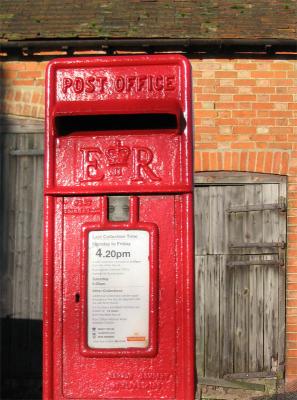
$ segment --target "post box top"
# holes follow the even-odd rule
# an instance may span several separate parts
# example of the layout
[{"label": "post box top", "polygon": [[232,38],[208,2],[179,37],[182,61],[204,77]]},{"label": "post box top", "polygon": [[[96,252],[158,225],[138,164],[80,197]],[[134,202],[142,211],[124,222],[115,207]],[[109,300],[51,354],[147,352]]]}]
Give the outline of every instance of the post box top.
[{"label": "post box top", "polygon": [[45,154],[45,186],[47,193],[80,193],[109,192],[114,189],[119,192],[136,191],[187,191],[191,187],[192,177],[192,143],[191,86],[190,63],[183,55],[169,55],[101,57],[78,57],[53,60],[48,64],[46,84],[46,131]]},{"label": "post box top", "polygon": [[[47,89],[50,94],[49,103],[57,114],[65,112],[72,106],[72,113],[76,108],[75,102],[79,102],[81,107],[83,103],[101,103],[125,100],[125,104],[129,104],[129,100],[148,100],[153,104],[154,100],[163,100],[178,99],[182,108],[185,100],[184,96],[186,93],[190,75],[190,65],[188,60],[180,55],[158,55],[154,56],[130,56],[82,58],[60,59],[49,62],[47,76]],[[71,102],[71,106],[66,105]]]}]

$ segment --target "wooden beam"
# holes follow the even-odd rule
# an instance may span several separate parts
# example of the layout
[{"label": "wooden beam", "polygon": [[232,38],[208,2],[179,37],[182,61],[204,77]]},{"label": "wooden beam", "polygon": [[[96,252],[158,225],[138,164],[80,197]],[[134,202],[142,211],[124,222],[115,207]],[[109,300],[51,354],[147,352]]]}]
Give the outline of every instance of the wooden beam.
[{"label": "wooden beam", "polygon": [[22,134],[26,133],[37,134],[44,134],[44,120],[35,118],[26,117],[22,117],[10,115],[0,115],[0,122],[1,130],[2,134],[18,134],[18,133]]},{"label": "wooden beam", "polygon": [[248,390],[254,390],[258,391],[265,392],[265,385],[255,383],[236,381],[230,380],[205,377],[198,377],[198,384],[200,385],[213,386],[229,388]]},{"label": "wooden beam", "polygon": [[209,172],[196,172],[194,176],[194,181],[196,185],[232,185],[252,184],[259,183],[280,183],[287,182],[287,177],[285,176],[269,174],[259,173],[242,172],[224,171],[213,171]]}]

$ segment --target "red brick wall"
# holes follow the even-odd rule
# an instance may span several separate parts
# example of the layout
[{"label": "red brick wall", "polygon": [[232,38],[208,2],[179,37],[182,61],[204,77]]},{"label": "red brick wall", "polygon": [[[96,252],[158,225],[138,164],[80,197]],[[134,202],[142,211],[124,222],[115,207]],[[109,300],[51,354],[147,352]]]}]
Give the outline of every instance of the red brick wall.
[{"label": "red brick wall", "polygon": [[231,170],[252,171],[293,175],[297,172],[296,152],[296,132],[297,63],[288,61],[224,60],[207,60],[202,62],[198,61],[193,61],[195,123],[196,133],[196,170],[214,170],[218,169]]},{"label": "red brick wall", "polygon": [[[288,60],[220,59],[192,60],[193,74],[193,93],[195,120],[195,171],[217,170],[258,172],[288,175],[288,242],[287,275],[287,316],[286,337],[287,341],[286,364],[286,377],[288,382],[297,379],[297,126],[297,62]],[[2,75],[4,79],[4,99],[2,112],[12,114],[42,118],[44,111],[44,72],[46,63],[28,62],[5,62],[2,66]]]},{"label": "red brick wall", "polygon": [[44,80],[45,70],[47,63],[45,62],[3,62],[0,67],[2,82],[1,86],[2,92],[2,113],[40,118],[44,118]]}]

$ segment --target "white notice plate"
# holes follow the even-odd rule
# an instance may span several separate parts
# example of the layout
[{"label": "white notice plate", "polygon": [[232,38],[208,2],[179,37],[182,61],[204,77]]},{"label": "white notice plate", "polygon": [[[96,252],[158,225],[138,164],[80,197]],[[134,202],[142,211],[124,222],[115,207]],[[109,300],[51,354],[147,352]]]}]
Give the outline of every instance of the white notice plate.
[{"label": "white notice plate", "polygon": [[87,339],[89,347],[97,349],[132,348],[148,348],[149,312],[149,232],[142,230],[103,230],[101,231],[90,231],[88,239],[88,320]]}]

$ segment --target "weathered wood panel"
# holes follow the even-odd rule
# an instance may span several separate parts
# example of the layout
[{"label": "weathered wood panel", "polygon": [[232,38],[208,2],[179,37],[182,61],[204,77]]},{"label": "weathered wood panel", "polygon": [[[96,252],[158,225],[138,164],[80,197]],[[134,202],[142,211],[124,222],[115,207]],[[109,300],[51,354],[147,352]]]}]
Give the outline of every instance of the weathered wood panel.
[{"label": "weathered wood panel", "polygon": [[221,185],[212,180],[210,185],[205,182],[195,190],[196,264],[196,360],[198,376],[211,377],[223,377],[228,374],[241,373],[268,373],[283,369],[277,364],[283,361],[284,341],[284,272],[280,265],[280,258],[283,252],[281,243],[286,241],[286,221],[284,209],[278,206],[286,195],[286,182],[282,177],[268,176],[266,183],[262,175],[254,179],[250,177],[244,180],[248,183],[240,184],[240,178],[228,185],[228,177],[224,176]]},{"label": "weathered wood panel", "polygon": [[195,184],[200,186],[201,185],[240,185],[251,184],[272,183],[283,184],[285,177],[280,175],[257,173],[236,172],[222,171],[208,171],[195,174],[194,179]]},{"label": "weathered wood panel", "polygon": [[[227,236],[226,240],[228,244],[226,252],[228,255],[230,251],[230,245],[235,244],[239,242],[241,243],[245,242],[244,231],[243,227],[244,223],[244,219],[245,213],[227,213],[228,217],[228,221]],[[225,189],[227,194],[229,198],[228,204],[228,210],[231,205],[244,205],[245,195],[245,186],[226,186]],[[236,248],[232,253],[242,254],[241,249]]]},{"label": "weathered wood panel", "polygon": [[199,191],[197,189],[194,194],[195,198],[195,253],[201,255],[205,255],[209,253],[209,208],[208,197],[209,199],[209,187],[201,187]]},{"label": "weathered wood panel", "polygon": [[249,340],[248,330],[249,332],[249,272],[247,267],[242,268],[234,268],[234,334],[234,351],[233,355],[234,359],[234,372],[243,372],[248,371]]},{"label": "weathered wood panel", "polygon": [[[285,342],[286,312],[285,295],[286,285],[285,281],[286,277],[285,275],[286,257],[286,248],[279,248],[279,259],[283,261],[283,265],[279,268],[278,273],[279,289],[278,306],[279,311],[278,316],[278,324],[279,328],[278,333],[278,368],[280,372],[284,372],[285,358],[285,346],[283,345]],[[282,210],[281,215],[279,222],[279,238],[281,242],[286,243],[286,237],[287,233],[286,228],[286,212]],[[280,198],[286,206],[287,189],[286,182],[279,183],[279,194]]]},{"label": "weathered wood panel", "polygon": [[[278,358],[278,312],[279,314],[278,305],[278,289],[279,285],[278,278],[279,272],[277,268],[267,267],[265,276],[264,295],[265,300],[264,305],[264,368],[268,370],[275,368]],[[279,240],[279,213],[275,211],[271,212],[266,210],[263,213],[264,224],[263,222],[263,234],[265,241],[272,242]],[[279,186],[274,184],[275,185],[264,185],[263,190],[263,197],[265,202],[277,203],[279,200]]]},{"label": "weathered wood panel", "polygon": [[3,261],[1,272],[1,291],[5,294],[2,298],[1,317],[41,319],[42,315],[42,292],[41,288],[42,282],[42,216],[43,182],[43,156],[19,156],[11,155],[12,149],[43,149],[43,135],[30,134],[4,135],[4,149],[2,205]]},{"label": "weathered wood panel", "polygon": [[220,271],[220,281],[218,289],[220,293],[219,315],[220,317],[219,335],[220,345],[220,354],[219,375],[222,377],[230,371],[234,371],[234,360],[233,356],[234,342],[234,334],[233,336],[234,323],[234,268],[226,268],[227,259],[227,255],[221,255],[219,267]]},{"label": "weathered wood panel", "polygon": [[207,267],[205,273],[205,293],[208,298],[208,301],[204,301],[205,325],[205,356],[205,376],[219,376],[219,372],[218,368],[220,357],[219,337],[220,333],[219,318],[219,314],[217,311],[219,307],[219,279],[220,275],[219,264],[220,255],[209,255],[207,258]]},{"label": "weathered wood panel", "polygon": [[[224,227],[225,223],[224,212],[224,205],[223,188],[220,186],[213,186],[209,188],[209,239],[209,254],[223,254],[226,246],[225,242],[226,243],[224,235]],[[218,220],[220,222],[218,225]]]},{"label": "weathered wood panel", "polygon": [[[249,361],[248,372],[254,372],[263,371],[263,352],[264,310],[264,280],[265,272],[262,266],[249,266],[250,272],[249,281],[250,287],[250,292],[249,305],[250,309],[249,316],[250,314],[249,329],[249,337],[255,339],[249,341]],[[258,260],[259,256],[251,256],[252,260]],[[260,258],[262,261],[262,256]]]},{"label": "weathered wood panel", "polygon": [[[43,197],[43,137],[41,127],[43,123],[39,121],[30,123],[26,122],[22,119],[20,124],[16,119],[12,125],[3,124],[8,129],[2,132],[1,141],[1,151],[2,155],[1,164],[1,256],[0,273],[2,349],[1,361],[3,366],[3,395],[17,396],[22,393],[23,398],[35,398],[39,396],[40,392],[41,362],[42,302],[42,219]],[[25,132],[28,127],[33,129],[29,132]],[[39,133],[34,132],[34,126]]]},{"label": "weathered wood panel", "polygon": [[204,327],[205,315],[204,305],[205,299],[205,274],[207,263],[207,256],[195,256],[195,264],[196,268],[195,281],[195,302],[196,316],[195,320],[196,340],[196,360],[197,372],[199,376],[205,376],[205,325]]}]

